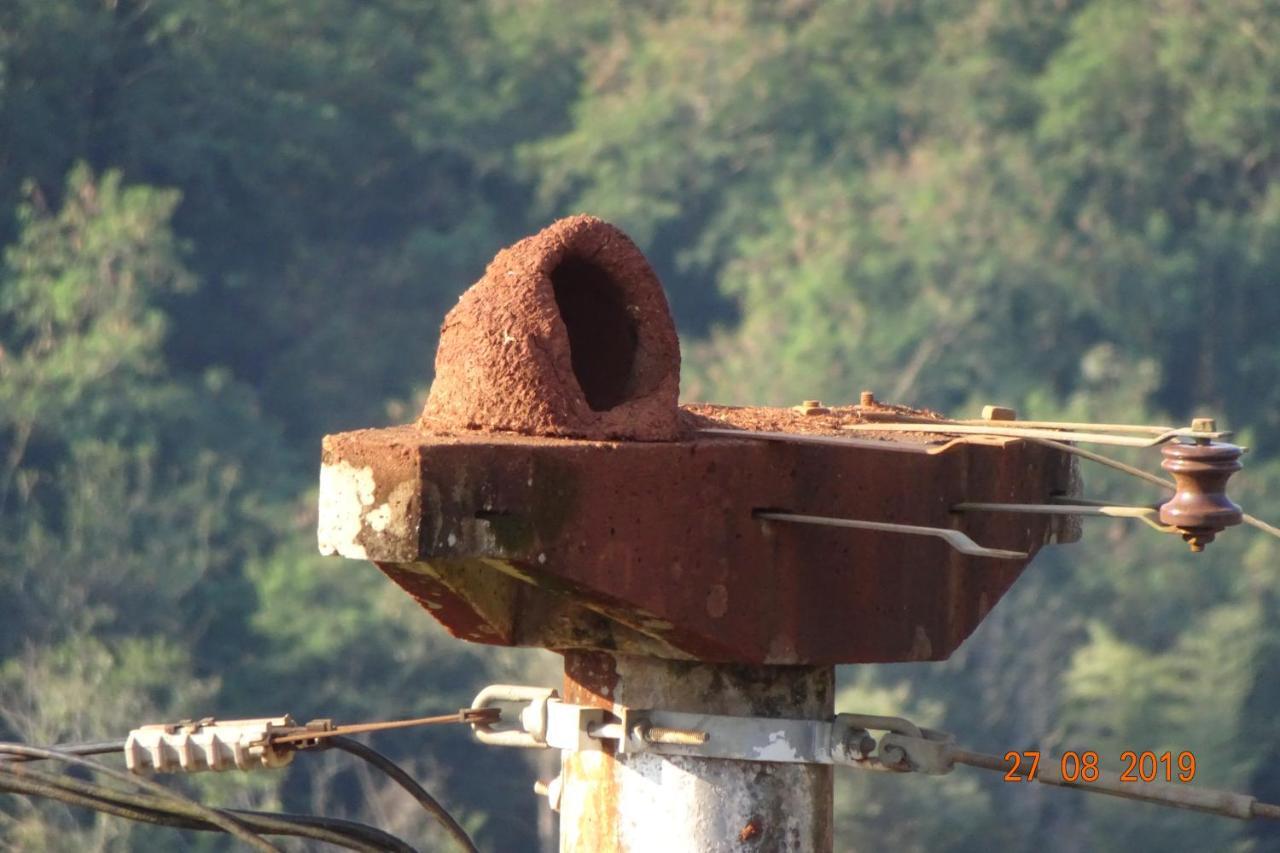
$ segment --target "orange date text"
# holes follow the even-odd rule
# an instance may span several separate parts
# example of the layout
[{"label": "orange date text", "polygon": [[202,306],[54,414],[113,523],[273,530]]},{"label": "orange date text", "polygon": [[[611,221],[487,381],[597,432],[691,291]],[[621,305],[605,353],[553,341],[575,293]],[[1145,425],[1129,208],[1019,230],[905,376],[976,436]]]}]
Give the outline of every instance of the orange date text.
[{"label": "orange date text", "polygon": [[[1169,751],[1162,752],[1125,750],[1119,755],[1123,767],[1117,778],[1122,783],[1154,782],[1158,781],[1188,783],[1195,778],[1197,768],[1195,755],[1187,750],[1175,754]],[[1057,759],[1057,765],[1062,781],[1070,784],[1097,782],[1102,776],[1099,753],[1091,750],[1063,752]],[[1002,757],[1008,769],[1003,777],[1005,782],[1027,782],[1035,780],[1040,767],[1041,755],[1040,751],[1009,751]]]}]

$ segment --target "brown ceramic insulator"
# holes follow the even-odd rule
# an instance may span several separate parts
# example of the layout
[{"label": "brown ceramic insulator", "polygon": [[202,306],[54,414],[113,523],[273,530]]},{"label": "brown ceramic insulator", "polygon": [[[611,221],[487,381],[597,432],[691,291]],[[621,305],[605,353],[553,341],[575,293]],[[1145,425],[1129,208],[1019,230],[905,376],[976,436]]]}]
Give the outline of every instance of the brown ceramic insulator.
[{"label": "brown ceramic insulator", "polygon": [[1242,509],[1230,500],[1224,491],[1231,475],[1243,468],[1239,460],[1243,449],[1234,445],[1214,442],[1189,444],[1175,443],[1164,444],[1162,467],[1173,475],[1176,485],[1175,495],[1160,507],[1159,516],[1161,522],[1179,529],[1194,551],[1199,551],[1226,527],[1241,524],[1243,517]]},{"label": "brown ceramic insulator", "polygon": [[590,216],[576,216],[562,220],[498,253],[482,279],[466,291],[445,319],[436,356],[434,382],[420,423],[429,431],[479,430],[593,439],[674,440],[683,437],[677,406],[680,357],[679,344],[661,283],[636,245],[616,227]]}]

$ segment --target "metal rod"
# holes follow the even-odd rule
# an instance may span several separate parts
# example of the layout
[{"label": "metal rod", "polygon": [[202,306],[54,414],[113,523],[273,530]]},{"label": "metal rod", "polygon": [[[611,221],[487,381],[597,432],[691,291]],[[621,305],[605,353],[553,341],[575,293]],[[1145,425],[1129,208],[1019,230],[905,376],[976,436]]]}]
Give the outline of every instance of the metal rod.
[{"label": "metal rod", "polygon": [[1205,439],[1213,439],[1231,435],[1223,432],[1201,432],[1186,428],[1168,430],[1151,438],[1110,435],[1104,433],[1069,431],[1001,426],[981,426],[945,423],[936,421],[928,422],[899,422],[892,423],[871,423],[843,425],[840,429],[850,431],[863,431],[1003,436],[1013,438],[1038,438],[1059,441],[1078,441],[1097,444],[1143,448],[1154,447],[1179,437],[1191,437]]},{"label": "metal rod", "polygon": [[589,725],[587,731],[588,736],[595,739],[606,740],[622,740],[626,735],[621,723],[613,723],[597,723]]},{"label": "metal rod", "polygon": [[673,728],[643,724],[637,728],[640,738],[646,742],[651,743],[693,746],[699,746],[708,742],[710,736],[707,732],[698,730]]},{"label": "metal rod", "polygon": [[912,453],[926,454],[931,452],[930,446],[923,443],[907,443],[868,439],[852,439],[836,436],[780,432],[730,429],[712,428],[702,428],[697,431],[703,434],[723,437],[812,444],[841,446]]},{"label": "metal rod", "polygon": [[[1100,454],[1062,442],[1035,438],[1028,438],[1027,440],[1046,446],[1052,447],[1093,461],[1162,488],[1171,492],[1176,492],[1176,485],[1172,481],[1130,465]],[[1280,529],[1252,515],[1244,513],[1243,522],[1280,540]],[[1162,524],[1156,529],[1165,529]]]},{"label": "metal rod", "polygon": [[711,428],[698,429],[699,433],[723,437],[761,440],[778,442],[821,445],[932,455],[943,453],[955,446],[963,444],[997,444],[1004,443],[1000,436],[978,435],[955,438],[942,444],[920,442],[912,443],[880,439],[861,439],[815,434]]},{"label": "metal rod", "polygon": [[471,724],[490,724],[500,719],[500,710],[495,708],[465,709],[452,714],[403,720],[344,725],[326,729],[304,731],[272,737],[271,744],[314,741],[341,736],[428,725],[456,723]]},{"label": "metal rod", "polygon": [[[1176,483],[1138,468],[1100,454],[1057,441],[1034,438],[1027,439],[1042,445],[1052,447],[1091,460],[1172,492],[1176,492]],[[1280,540],[1280,529],[1246,512],[1243,516],[1243,522]]]},{"label": "metal rod", "polygon": [[[1117,775],[1109,771],[1100,771],[1095,781],[1067,781],[1051,761],[1045,763],[1031,779],[1038,783],[1145,802],[1162,806],[1193,810],[1240,819],[1261,818],[1280,819],[1280,807],[1271,804],[1259,803],[1253,796],[1213,788],[1157,781],[1120,781]],[[1006,773],[1010,772],[1008,762],[995,756],[952,747],[947,753],[952,762],[980,769]],[[1021,775],[1021,779],[1026,780],[1029,776]]]},{"label": "metal rod", "polygon": [[[1126,432],[1156,436],[1180,429],[1172,426],[1054,421],[976,419],[932,418],[928,417],[903,415],[893,412],[860,411],[860,416],[867,420],[909,423],[1007,427],[1011,426],[1031,428],[1096,432]],[[1196,434],[1208,437],[1216,437],[1225,433],[1204,432]]]},{"label": "metal rod", "polygon": [[1244,514],[1243,517],[1244,522],[1276,538],[1280,538],[1280,529],[1249,514]]},{"label": "metal rod", "polygon": [[[1033,430],[966,428],[963,436],[941,444],[903,443],[883,440],[846,438],[838,436],[715,428],[705,428],[698,431],[703,434],[725,437],[860,448],[932,455],[944,452],[957,445],[986,443],[982,439],[1018,438],[1084,458],[1173,492],[1177,489],[1173,482],[1137,467],[1065,442],[1072,440],[1092,440],[1072,437],[1071,433],[1048,430]],[[1185,436],[1212,438],[1230,436],[1228,432],[1197,432],[1187,428],[1157,432],[1155,441],[1109,436],[1097,436],[1104,440],[1098,443],[1137,447],[1155,446],[1174,437]],[[886,431],[947,433],[957,431],[950,428],[935,430],[917,429],[917,425],[875,423],[843,426],[845,430],[881,431],[897,426],[903,428]],[[1246,513],[1243,522],[1279,539],[1280,529]],[[1160,532],[1171,532],[1170,528],[1152,521],[1148,516],[1132,515]],[[941,424],[951,426],[951,422],[926,419],[920,419],[920,426]],[[1121,428],[1129,425],[1090,424],[1081,426]],[[958,552],[994,557],[957,547]],[[983,549],[964,536],[975,547],[987,552],[997,549]],[[1049,424],[1053,422],[1017,422]],[[904,419],[900,416],[894,416],[898,422]],[[1021,553],[1018,558],[1025,559],[1027,555]],[[860,525],[872,522],[856,522]],[[853,527],[855,523],[842,525]]]},{"label": "metal rod", "polygon": [[1134,518],[1149,517],[1158,511],[1150,507],[1086,503],[1076,504],[1034,504],[979,502],[963,502],[953,506],[951,510],[956,512],[977,511],[984,511],[1055,515],[1083,515]]},{"label": "metal rod", "polygon": [[1097,502],[1085,502],[1080,503],[1028,504],[969,502],[957,504],[952,507],[952,511],[960,512],[973,511],[984,511],[1052,515],[1071,515],[1138,519],[1159,532],[1178,533],[1177,528],[1161,524],[1158,520],[1158,510],[1152,507],[1138,506],[1114,505]]},{"label": "metal rod", "polygon": [[866,521],[783,512],[755,511],[755,517],[766,520],[839,527],[934,537],[942,539],[958,552],[966,555],[1005,559],[1028,560],[1028,554],[1018,551],[982,547],[962,532],[952,529],[894,523]]},{"label": "metal rod", "polygon": [[1028,437],[1028,441],[1060,450],[1117,470],[1144,481],[1164,488],[1171,492],[1176,491],[1176,486],[1172,481],[1133,466],[1098,453],[1058,441],[1047,439]]}]

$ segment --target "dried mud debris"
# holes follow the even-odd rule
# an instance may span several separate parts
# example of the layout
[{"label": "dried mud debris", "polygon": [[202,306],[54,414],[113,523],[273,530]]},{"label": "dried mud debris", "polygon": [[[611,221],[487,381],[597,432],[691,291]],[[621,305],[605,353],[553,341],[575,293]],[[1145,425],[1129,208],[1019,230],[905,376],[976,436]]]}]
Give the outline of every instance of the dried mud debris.
[{"label": "dried mud debris", "polygon": [[[915,418],[942,418],[940,414],[930,410],[878,403],[870,407],[854,405],[836,405],[824,406],[829,412],[822,414],[805,414],[790,407],[742,407],[700,403],[682,405],[683,416],[690,429],[726,429],[851,437],[856,436],[842,427],[855,424],[874,423],[877,418],[865,416],[871,412],[881,416],[900,415]],[[872,438],[894,441],[919,441],[923,438],[938,438],[930,434],[865,431],[857,431],[856,438]]]}]

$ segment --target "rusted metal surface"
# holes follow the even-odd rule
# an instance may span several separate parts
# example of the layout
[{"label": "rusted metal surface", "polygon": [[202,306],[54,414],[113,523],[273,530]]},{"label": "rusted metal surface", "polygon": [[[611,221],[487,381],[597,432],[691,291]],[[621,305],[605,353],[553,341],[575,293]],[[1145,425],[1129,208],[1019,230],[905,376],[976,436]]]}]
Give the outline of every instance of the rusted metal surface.
[{"label": "rusted metal surface", "polygon": [[[1040,503],[1075,490],[1072,462],[1061,449],[982,434],[941,442],[919,435],[841,432],[873,416],[937,416],[863,395],[857,408],[807,400],[797,411],[691,405],[678,409],[679,345],[660,283],[638,248],[616,228],[592,217],[570,217],[501,252],[445,319],[429,403],[415,425],[328,436],[324,442],[319,535],[321,552],[373,561],[459,638],[492,644],[604,650],[677,659],[764,664],[809,664],[944,659],[999,600],[1040,545],[1078,536],[1075,519],[957,516],[949,507],[965,501]],[[763,512],[837,520],[862,529],[780,523],[757,516]],[[942,541],[906,535],[926,529],[964,546],[964,535],[993,551],[957,555]]]},{"label": "rusted metal surface", "polygon": [[[770,764],[647,753],[618,755],[606,750],[563,754],[561,807],[561,852],[566,853],[661,850],[670,853],[718,853],[732,851],[829,851],[831,847],[832,770],[830,765]],[[833,712],[834,680],[831,668],[722,666],[585,652],[566,654],[565,701],[613,711],[623,706],[718,714],[774,716],[827,720]]]},{"label": "rusted metal surface", "polygon": [[432,437],[410,426],[326,437],[321,495],[321,550],[374,561],[458,637],[478,642],[563,649],[596,649],[719,662],[807,664],[945,659],[1016,580],[1026,561],[960,556],[943,541],[891,533],[775,523],[752,517],[762,510],[960,529],[983,546],[1032,554],[1049,540],[1072,538],[1071,520],[953,513],[950,507],[968,500],[1037,503],[1072,489],[1070,461],[1054,449],[1009,439],[996,446],[962,444],[939,454],[898,453],[890,441],[880,449],[706,437],[684,442],[609,443],[487,434]]},{"label": "rusted metal surface", "polygon": [[[570,217],[500,252],[443,323],[430,399],[417,424],[329,436],[324,441],[319,536],[321,552],[373,561],[457,637],[483,643],[613,651],[675,659],[762,664],[824,664],[944,659],[970,634],[1042,544],[1078,536],[1075,519],[957,515],[948,510],[961,501],[1040,503],[1075,490],[1072,462],[1061,449],[987,434],[936,442],[927,436],[885,433],[865,418],[885,414],[909,418],[935,414],[862,396],[858,408],[806,400],[799,410],[677,405],[680,347],[661,286],[641,252],[619,229],[592,217]],[[765,520],[764,512],[840,521],[823,527]],[[938,535],[971,551],[957,555]],[[973,551],[964,536],[992,551]]]},{"label": "rusted metal surface", "polygon": [[1173,475],[1176,486],[1175,495],[1160,507],[1160,521],[1180,530],[1193,551],[1199,551],[1226,527],[1240,524],[1243,520],[1243,511],[1228,498],[1225,492],[1227,480],[1243,467],[1239,461],[1243,450],[1236,445],[1205,440],[1194,443],[1172,443],[1164,446],[1162,467]]}]

